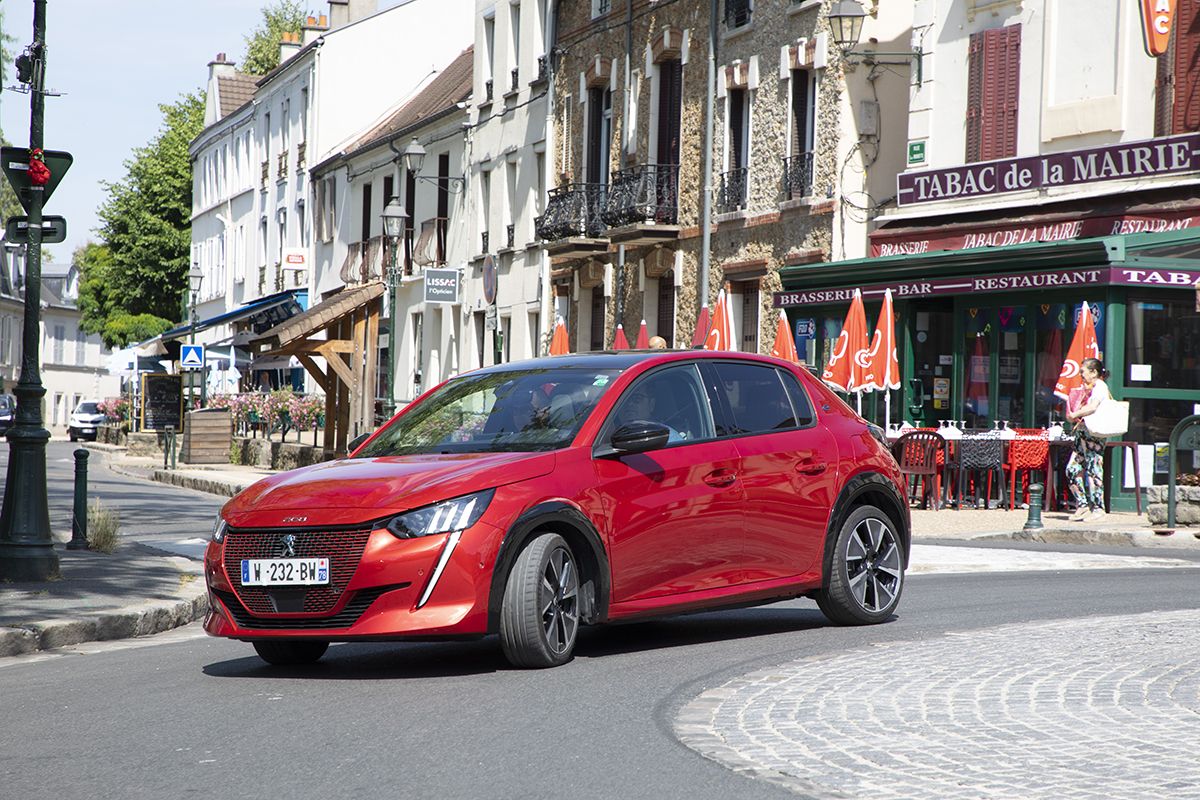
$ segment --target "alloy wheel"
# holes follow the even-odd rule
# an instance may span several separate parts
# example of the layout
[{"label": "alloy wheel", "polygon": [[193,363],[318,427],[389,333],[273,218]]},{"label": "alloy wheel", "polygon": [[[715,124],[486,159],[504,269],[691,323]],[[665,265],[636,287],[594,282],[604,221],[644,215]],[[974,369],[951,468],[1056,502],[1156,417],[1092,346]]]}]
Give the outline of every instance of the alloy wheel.
[{"label": "alloy wheel", "polygon": [[539,603],[544,634],[549,647],[557,654],[563,654],[573,643],[579,623],[577,571],[572,555],[566,548],[557,547],[547,560],[539,588]]},{"label": "alloy wheel", "polygon": [[901,551],[894,532],[884,521],[873,517],[868,517],[860,522],[847,540],[845,560],[847,574],[852,595],[862,608],[870,612],[879,612],[892,604],[899,594],[902,580]]}]

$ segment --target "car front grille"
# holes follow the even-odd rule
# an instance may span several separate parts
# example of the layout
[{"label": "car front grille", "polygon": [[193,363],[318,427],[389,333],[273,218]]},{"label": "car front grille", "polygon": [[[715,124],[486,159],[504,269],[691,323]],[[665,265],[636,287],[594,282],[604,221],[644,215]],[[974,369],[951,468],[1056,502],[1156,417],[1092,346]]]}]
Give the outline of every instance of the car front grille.
[{"label": "car front grille", "polygon": [[[357,569],[370,534],[370,529],[307,531],[291,529],[239,529],[229,528],[224,538],[224,566],[241,606],[255,616],[286,613],[327,614],[334,609]],[[255,586],[245,587],[241,585],[241,560],[246,559],[267,559],[283,557],[283,536],[294,535],[294,558],[330,558],[330,584],[321,586],[272,588]]]},{"label": "car front grille", "polygon": [[387,592],[408,587],[409,583],[371,588],[355,592],[342,610],[330,616],[318,617],[258,617],[248,613],[235,594],[220,590],[212,589],[215,595],[230,612],[239,627],[251,630],[327,630],[348,628],[357,622],[374,601]]}]

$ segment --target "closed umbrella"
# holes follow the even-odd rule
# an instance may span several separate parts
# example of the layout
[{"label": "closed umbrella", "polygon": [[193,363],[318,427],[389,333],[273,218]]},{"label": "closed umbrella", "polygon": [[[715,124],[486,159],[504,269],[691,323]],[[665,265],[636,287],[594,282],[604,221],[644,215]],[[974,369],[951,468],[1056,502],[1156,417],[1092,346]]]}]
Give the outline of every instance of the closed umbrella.
[{"label": "closed umbrella", "polygon": [[705,350],[735,350],[733,323],[729,297],[722,288],[719,292],[711,326],[704,341]]},{"label": "closed umbrella", "polygon": [[708,333],[711,315],[707,303],[701,307],[691,345],[694,348],[700,347],[704,345]]},{"label": "closed umbrella", "polygon": [[649,344],[647,324],[644,318],[641,322],[636,341],[635,348],[639,350],[649,349]]},{"label": "closed umbrella", "polygon": [[1099,358],[1099,348],[1089,303],[1083,303],[1081,317],[1055,387],[1055,395],[1069,402],[1071,392],[1082,387],[1083,381],[1080,373],[1082,362],[1088,358]]},{"label": "closed umbrella", "polygon": [[794,340],[791,333],[785,312],[781,309],[775,340],[770,355],[799,364],[799,359]]},{"label": "closed umbrella", "polygon": [[612,350],[629,350],[629,345],[621,324],[618,324],[615,332]]},{"label": "closed umbrella", "polygon": [[550,346],[550,355],[562,355],[570,352],[567,331],[564,323],[561,317],[557,319]]},{"label": "closed umbrella", "polygon": [[868,388],[885,392],[885,424],[890,422],[890,390],[900,389],[900,381],[895,332],[895,321],[892,297],[890,289],[885,289],[885,296],[868,356],[868,360],[864,379]]},{"label": "closed umbrella", "polygon": [[861,392],[867,390],[865,375],[866,358],[869,347],[867,337],[865,311],[860,290],[856,289],[851,305],[842,330],[836,342],[830,359],[822,375],[823,381],[843,392],[858,394],[858,404],[861,411]]}]

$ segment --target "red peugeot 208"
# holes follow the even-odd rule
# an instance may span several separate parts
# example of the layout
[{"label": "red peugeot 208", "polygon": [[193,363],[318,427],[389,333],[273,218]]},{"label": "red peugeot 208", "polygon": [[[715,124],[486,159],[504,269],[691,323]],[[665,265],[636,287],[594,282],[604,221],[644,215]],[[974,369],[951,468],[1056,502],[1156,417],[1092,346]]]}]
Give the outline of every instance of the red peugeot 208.
[{"label": "red peugeot 208", "polygon": [[321,658],[331,641],[498,635],[506,657],[520,667],[561,665],[572,657],[580,625],[808,596],[837,624],[866,624],[887,620],[899,602],[911,540],[902,478],[880,435],[810,374],[783,361],[751,355],[690,351],[625,352],[545,358],[483,369],[448,380],[406,408],[346,458],[268,477],[242,492],[222,509],[204,559],[212,603],[204,628],[212,635],[249,641],[270,664],[306,663]]}]

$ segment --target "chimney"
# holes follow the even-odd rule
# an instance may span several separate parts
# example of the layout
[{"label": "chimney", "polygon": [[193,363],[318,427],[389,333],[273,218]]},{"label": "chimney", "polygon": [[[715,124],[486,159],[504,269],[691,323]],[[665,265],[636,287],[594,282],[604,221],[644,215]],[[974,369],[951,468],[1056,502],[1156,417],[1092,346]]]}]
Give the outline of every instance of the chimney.
[{"label": "chimney", "polygon": [[378,0],[329,0],[329,26],[331,30],[359,20],[376,13],[378,9]]},{"label": "chimney", "polygon": [[208,62],[210,84],[216,76],[226,76],[234,74],[234,62],[228,60],[224,52],[217,54],[213,61]]},{"label": "chimney", "polygon": [[306,46],[317,39],[329,29],[328,22],[328,18],[325,14],[318,17],[314,16],[308,16],[302,28],[302,45]]},{"label": "chimney", "polygon": [[280,50],[280,64],[284,63],[300,50],[301,46],[300,41],[300,34],[286,32],[281,35]]}]

